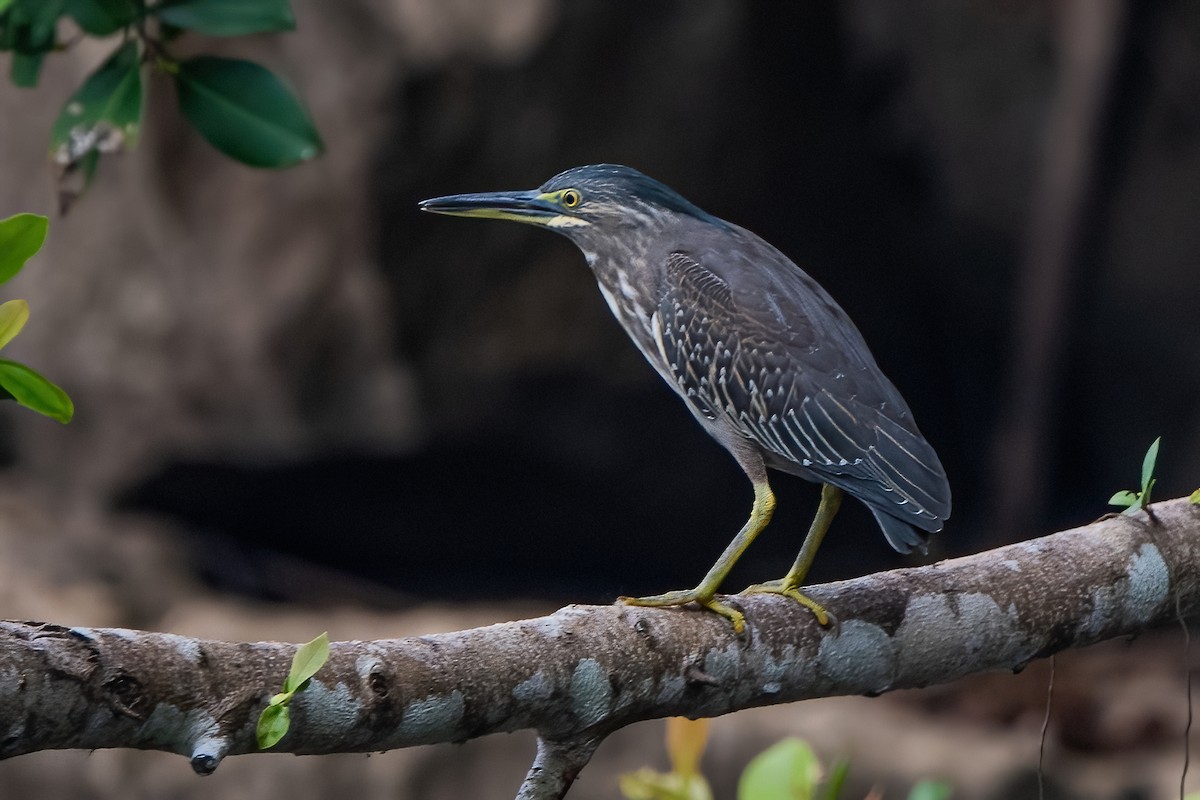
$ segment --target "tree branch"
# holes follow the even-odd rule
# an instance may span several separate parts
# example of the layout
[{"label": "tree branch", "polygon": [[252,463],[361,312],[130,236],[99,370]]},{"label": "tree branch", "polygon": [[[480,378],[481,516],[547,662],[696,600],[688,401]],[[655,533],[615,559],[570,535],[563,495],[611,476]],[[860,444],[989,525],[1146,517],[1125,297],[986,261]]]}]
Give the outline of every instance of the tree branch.
[{"label": "tree branch", "polygon": [[[669,716],[714,716],[745,708],[832,695],[873,694],[943,682],[982,670],[1019,669],[1037,657],[1146,629],[1180,613],[1187,616],[1200,608],[1200,507],[1178,499],[1155,505],[1156,524],[1145,515],[1111,517],[1070,531],[931,566],[893,571],[805,589],[837,618],[833,627],[821,630],[805,608],[773,594],[729,597],[747,615],[747,630],[738,637],[724,618],[696,609],[569,606],[549,616],[418,638],[333,643],[329,661],[292,702],[292,729],[274,750],[302,754],[378,751],[531,728],[539,733],[538,755],[518,795],[522,800],[560,799],[606,734],[636,721]],[[226,755],[255,752],[255,723],[268,698],[283,685],[296,644],[231,643],[120,629],[90,629],[16,621],[0,623],[0,758],[47,749],[125,747],[183,753],[198,773],[211,773]]]}]

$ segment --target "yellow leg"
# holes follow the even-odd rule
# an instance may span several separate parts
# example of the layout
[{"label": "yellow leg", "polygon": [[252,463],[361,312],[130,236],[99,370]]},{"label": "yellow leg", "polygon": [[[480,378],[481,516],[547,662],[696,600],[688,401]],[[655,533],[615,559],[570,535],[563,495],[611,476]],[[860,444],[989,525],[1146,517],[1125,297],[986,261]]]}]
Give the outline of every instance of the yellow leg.
[{"label": "yellow leg", "polygon": [[750,517],[700,583],[693,589],[637,598],[621,597],[620,601],[630,605],[655,607],[681,605],[691,602],[695,602],[729,619],[738,634],[744,630],[744,615],[735,609],[714,599],[717,590],[738,559],[770,521],[775,507],[774,496],[765,478],[754,482],[755,498]]},{"label": "yellow leg", "polygon": [[828,615],[822,606],[798,590],[813,563],[816,553],[840,506],[843,495],[842,490],[829,484],[823,484],[820,504],[795,563],[784,578],[748,587],[744,593],[776,593],[790,597],[810,610],[822,626],[827,626],[829,622]]}]

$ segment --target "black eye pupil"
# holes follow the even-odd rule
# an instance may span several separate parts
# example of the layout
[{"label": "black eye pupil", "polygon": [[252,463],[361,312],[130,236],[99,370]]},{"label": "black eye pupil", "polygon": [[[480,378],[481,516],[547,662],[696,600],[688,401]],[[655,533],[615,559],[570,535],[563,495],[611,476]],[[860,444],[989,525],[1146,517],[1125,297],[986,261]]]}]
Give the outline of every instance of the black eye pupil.
[{"label": "black eye pupil", "polygon": [[574,192],[567,192],[564,197],[564,201],[567,206],[573,207],[579,203],[579,195]]}]

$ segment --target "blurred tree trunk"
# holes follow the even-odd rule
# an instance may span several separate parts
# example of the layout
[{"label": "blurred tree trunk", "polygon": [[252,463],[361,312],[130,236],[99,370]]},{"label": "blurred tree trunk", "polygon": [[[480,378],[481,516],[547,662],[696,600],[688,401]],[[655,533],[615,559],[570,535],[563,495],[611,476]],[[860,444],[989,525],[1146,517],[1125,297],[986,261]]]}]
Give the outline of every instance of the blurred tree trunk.
[{"label": "blurred tree trunk", "polygon": [[1063,0],[1055,5],[1055,35],[1059,65],[1059,77],[1046,126],[1040,173],[1034,189],[1026,249],[1018,271],[1014,303],[1015,331],[1000,421],[993,446],[995,522],[991,542],[1014,541],[1040,519],[1044,510],[1055,451],[1051,425],[1061,393],[1063,370],[1070,340],[1082,274],[1081,239],[1086,215],[1106,213],[1100,202],[1089,202],[1089,193],[1097,187],[1102,124],[1112,91],[1114,74],[1129,13],[1123,0]]}]

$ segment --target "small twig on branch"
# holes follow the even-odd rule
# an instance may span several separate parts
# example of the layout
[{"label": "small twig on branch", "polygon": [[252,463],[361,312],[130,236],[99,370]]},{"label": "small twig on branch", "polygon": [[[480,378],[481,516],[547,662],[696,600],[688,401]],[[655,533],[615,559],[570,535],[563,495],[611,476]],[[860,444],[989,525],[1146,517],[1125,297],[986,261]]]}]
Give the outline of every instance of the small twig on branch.
[{"label": "small twig on branch", "polygon": [[[302,754],[377,751],[530,728],[539,732],[539,753],[517,797],[527,800],[561,798],[605,735],[633,722],[670,716],[714,716],[746,708],[824,696],[870,694],[940,683],[983,670],[1014,669],[1060,650],[1140,632],[1178,613],[1189,615],[1200,609],[1200,507],[1178,500],[1156,504],[1157,526],[1143,516],[1120,516],[1047,537],[925,567],[888,572],[805,589],[837,618],[831,629],[819,628],[806,608],[773,594],[728,597],[747,615],[747,630],[739,637],[725,619],[695,608],[569,607],[547,617],[416,638],[332,643],[328,662],[291,702],[292,726],[274,750]],[[47,749],[129,747],[182,753],[199,773],[212,772],[226,755],[255,752],[255,719],[286,677],[296,644],[230,643],[119,629],[87,629],[28,622],[2,622],[0,631],[0,758]]]}]

